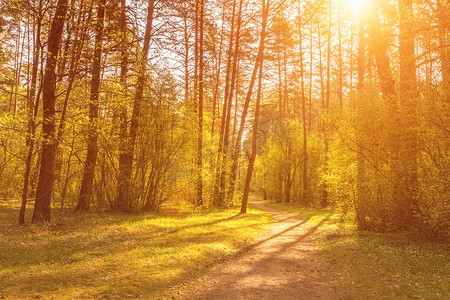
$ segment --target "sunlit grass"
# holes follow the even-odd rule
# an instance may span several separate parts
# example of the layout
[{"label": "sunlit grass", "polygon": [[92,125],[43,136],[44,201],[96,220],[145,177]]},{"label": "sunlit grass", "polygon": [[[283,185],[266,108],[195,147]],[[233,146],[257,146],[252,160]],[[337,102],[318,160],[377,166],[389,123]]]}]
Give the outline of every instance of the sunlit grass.
[{"label": "sunlit grass", "polygon": [[276,204],[265,201],[268,206],[299,214],[314,226],[321,223],[321,227],[315,232],[322,255],[329,262],[338,283],[345,291],[348,299],[450,299],[450,255],[449,251],[437,244],[426,242],[403,233],[395,234],[386,234],[371,232],[357,231],[355,225],[348,219],[333,211],[313,208],[303,208],[294,204]]},{"label": "sunlit grass", "polygon": [[266,214],[250,208],[248,215],[236,215],[236,210],[194,210],[190,208],[179,210],[171,209],[161,213],[130,215],[123,214],[97,213],[75,216],[70,212],[54,219],[55,225],[43,228],[31,226],[19,228],[15,225],[18,214],[17,205],[0,201],[0,297],[27,299],[34,298],[147,298],[154,298],[168,292],[169,287],[183,283],[198,276],[212,264],[234,253],[259,236],[270,223],[270,217]]}]

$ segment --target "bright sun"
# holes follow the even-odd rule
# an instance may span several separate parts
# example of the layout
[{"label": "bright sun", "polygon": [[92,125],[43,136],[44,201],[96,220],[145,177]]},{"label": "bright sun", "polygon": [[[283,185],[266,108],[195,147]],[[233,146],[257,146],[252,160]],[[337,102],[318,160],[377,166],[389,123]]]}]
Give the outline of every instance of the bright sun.
[{"label": "bright sun", "polygon": [[344,2],[344,9],[349,11],[350,13],[354,15],[358,15],[361,11],[367,4],[367,2],[370,0],[343,0]]}]

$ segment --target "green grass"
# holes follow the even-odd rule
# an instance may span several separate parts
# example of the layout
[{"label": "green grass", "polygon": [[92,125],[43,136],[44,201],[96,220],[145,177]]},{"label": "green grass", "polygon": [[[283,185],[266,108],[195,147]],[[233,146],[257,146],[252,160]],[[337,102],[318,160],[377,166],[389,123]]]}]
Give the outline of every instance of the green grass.
[{"label": "green grass", "polygon": [[275,204],[266,202],[269,206],[298,214],[314,225],[322,224],[316,233],[321,254],[330,265],[337,277],[336,281],[345,291],[348,299],[450,299],[450,252],[440,245],[427,242],[403,233],[395,234],[389,234],[364,231],[358,231],[351,221],[332,211],[323,209],[305,208],[291,204]]},{"label": "green grass", "polygon": [[236,215],[236,210],[223,210],[163,209],[160,213],[136,214],[91,213],[77,216],[70,212],[54,217],[54,224],[46,227],[27,226],[20,228],[16,225],[18,216],[18,203],[0,201],[0,298],[15,299],[57,299],[140,298],[151,299],[169,293],[169,288],[196,278],[211,265],[233,254],[262,234],[264,230],[271,222],[270,216],[252,208],[247,215]]}]

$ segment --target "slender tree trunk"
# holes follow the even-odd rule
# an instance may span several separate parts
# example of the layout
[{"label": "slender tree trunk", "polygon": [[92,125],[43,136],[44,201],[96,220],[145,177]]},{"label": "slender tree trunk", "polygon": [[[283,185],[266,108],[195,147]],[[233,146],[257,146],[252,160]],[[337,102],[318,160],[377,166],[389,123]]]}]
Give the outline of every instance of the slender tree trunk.
[{"label": "slender tree trunk", "polygon": [[97,142],[98,136],[98,124],[99,96],[101,80],[101,64],[103,39],[104,23],[106,0],[99,0],[97,10],[97,18],[95,43],[92,73],[89,107],[89,129],[87,145],[87,152],[79,196],[77,205],[74,211],[87,211],[89,207],[96,164],[98,152],[98,146]]},{"label": "slender tree trunk", "polygon": [[197,205],[203,205],[203,178],[202,174],[203,170],[203,157],[202,153],[203,145],[203,98],[204,92],[203,63],[204,49],[203,51],[204,28],[204,0],[200,0],[200,22],[199,57],[199,92],[198,115],[198,128],[197,163]]},{"label": "slender tree trunk", "polygon": [[224,141],[225,127],[227,115],[228,105],[228,100],[230,80],[230,75],[232,59],[232,53],[234,37],[235,12],[236,10],[236,0],[233,0],[233,6],[230,38],[229,45],[227,52],[228,61],[227,62],[225,79],[224,100],[222,112],[221,124],[219,134],[219,138],[218,153],[216,163],[216,167],[214,184],[213,201],[214,206],[220,206],[224,205],[224,197],[223,199],[224,192],[222,187],[224,186],[224,180],[222,176],[223,161],[225,160],[224,149]]},{"label": "slender tree trunk", "polygon": [[188,12],[187,10],[188,6],[187,2],[184,2],[184,33],[184,44],[185,48],[184,59],[184,67],[185,71],[184,78],[184,95],[185,103],[188,103],[189,95],[189,40],[188,19]]},{"label": "slender tree trunk", "polygon": [[[259,66],[259,70],[258,85],[256,102],[255,107],[255,114],[253,123],[252,138],[252,151],[249,160],[245,183],[243,196],[240,213],[245,214],[247,209],[248,199],[250,188],[253,171],[254,163],[256,158],[257,152],[257,144],[258,122],[260,110],[260,104],[262,84],[262,77],[263,59],[261,59]],[[264,12],[266,10],[263,8]]]},{"label": "slender tree trunk", "polygon": [[20,45],[21,31],[22,25],[21,27],[21,22],[19,19],[18,26],[18,33],[16,39],[15,47],[16,51],[14,58],[14,69],[13,73],[14,83],[11,84],[10,94],[9,107],[9,112],[10,116],[12,114],[15,119],[16,116],[16,106],[17,108],[16,99],[16,93],[17,95],[19,81],[20,73],[19,63],[21,51],[19,49]]},{"label": "slender tree trunk", "polygon": [[58,53],[62,38],[63,29],[66,17],[67,9],[67,0],[58,0],[55,15],[52,21],[48,40],[47,61],[43,81],[43,131],[42,158],[35,203],[32,221],[34,223],[46,223],[50,222],[50,203],[53,189],[54,171],[54,167],[56,152],[55,122],[56,102],[56,68]]},{"label": "slender tree trunk", "polygon": [[[320,91],[321,95],[320,97],[321,101],[320,106],[320,116],[324,116],[325,104],[325,94],[323,73],[322,62],[322,49],[321,36],[320,27],[318,24],[318,45],[319,61],[318,68],[319,66],[319,71]],[[320,130],[323,130],[324,124],[323,126],[323,121],[321,117],[319,121],[319,126]]]},{"label": "slender tree trunk", "polygon": [[244,193],[240,213],[245,214],[246,212],[251,181],[252,178],[253,168],[257,153],[257,143],[258,123],[260,107],[261,92],[262,86],[262,76],[264,56],[264,49],[265,29],[267,25],[267,21],[268,17],[270,0],[263,0],[263,10],[261,35],[260,44],[260,55],[258,55],[255,67],[259,69],[258,85],[256,102],[255,107],[255,113],[253,125],[252,140],[252,152],[249,161],[245,184],[244,189]]},{"label": "slender tree trunk", "polygon": [[126,211],[130,210],[132,205],[131,200],[131,191],[132,169],[134,157],[134,152],[136,144],[137,134],[139,127],[141,106],[146,78],[146,74],[149,50],[153,22],[154,0],[148,0],[147,16],[147,20],[143,46],[142,55],[139,59],[138,64],[138,75],[133,107],[131,118],[130,131],[129,130],[128,142],[126,148],[126,152],[124,153],[123,168],[120,172],[123,172],[125,177],[123,188],[127,191],[125,204],[127,205],[121,209]]},{"label": "slender tree trunk", "polygon": [[[242,17],[242,10],[243,0],[239,0],[239,7],[238,11],[237,24],[234,53],[232,70],[231,75],[230,91],[229,91],[227,103],[228,103],[226,123],[225,122],[224,143],[224,152],[221,171],[222,171],[221,178],[221,188],[220,199],[228,199],[228,201],[225,201],[225,206],[232,202],[232,198],[229,198],[226,192],[225,180],[227,168],[227,163],[228,153],[232,153],[232,149],[233,145],[230,142],[231,113],[232,109],[232,100],[233,98],[238,70],[239,49],[240,39],[240,33]],[[235,116],[237,111],[237,98],[236,100],[235,111]]]},{"label": "slender tree trunk", "polygon": [[[85,42],[88,38],[87,33],[87,25],[83,29],[83,24],[90,23],[93,7],[92,3],[87,17],[79,17],[75,26],[76,28],[76,32],[74,40],[77,41],[74,51],[73,51],[68,74],[68,83],[64,98],[63,107],[57,133],[57,149],[58,151],[59,144],[62,139],[66,122],[66,118],[68,105],[70,96],[78,71],[78,64]],[[81,2],[81,7],[83,6],[83,2]],[[66,44],[70,44],[69,40]]]},{"label": "slender tree trunk", "polygon": [[301,202],[305,205],[308,203],[307,196],[308,189],[307,184],[308,180],[307,175],[307,130],[306,107],[306,103],[304,85],[304,73],[302,44],[303,38],[302,30],[301,13],[301,8],[299,5],[299,40],[300,66],[301,88],[302,113],[303,129],[303,160],[302,177]]},{"label": "slender tree trunk", "polygon": [[[332,2],[329,0],[329,19],[327,35],[327,79],[326,86],[327,84],[326,95],[326,104],[324,109],[324,113],[327,119],[329,115],[330,95],[330,86],[331,82],[330,78],[331,60],[331,26],[332,22],[331,7]],[[323,125],[324,147],[324,171],[326,175],[328,172],[328,157],[329,143],[328,122],[324,121]],[[321,206],[325,208],[328,204],[328,192],[326,183],[323,183],[322,190]]]},{"label": "slender tree trunk", "polygon": [[35,118],[37,114],[39,97],[36,97],[36,92],[40,53],[41,47],[41,34],[42,12],[42,0],[38,1],[36,34],[34,38],[33,53],[34,51],[33,60],[33,65],[31,75],[31,82],[30,89],[28,93],[27,105],[28,121],[26,144],[28,148],[26,160],[22,193],[22,200],[19,218],[19,225],[25,224],[25,213],[27,201],[30,175],[31,170],[35,139],[35,130],[36,132]]},{"label": "slender tree trunk", "polygon": [[[284,120],[284,107],[282,99],[282,81],[281,64],[280,51],[278,47],[277,49],[277,57],[278,77],[278,100],[279,116],[280,124],[282,124]],[[279,40],[278,43],[279,45]]]},{"label": "slender tree trunk", "polygon": [[[286,123],[286,135],[287,139],[286,144],[286,158],[287,156],[286,165],[286,170],[285,174],[286,178],[285,193],[285,201],[290,204],[291,200],[291,188],[293,181],[291,169],[292,169],[292,145],[290,133],[290,125]],[[286,45],[286,41],[283,45],[283,72],[284,78],[283,95],[284,109],[286,113],[286,116],[289,120],[292,116],[290,108],[288,99],[287,78],[287,60],[286,51],[287,53]],[[294,101],[294,113],[292,117],[296,118],[296,107]]]},{"label": "slender tree trunk", "polygon": [[213,99],[213,120],[212,124],[211,135],[214,136],[215,127],[216,113],[216,107],[217,105],[217,110],[219,110],[219,104],[217,100],[218,99],[220,80],[221,67],[222,57],[223,42],[224,36],[225,10],[226,12],[225,3],[224,1],[222,19],[221,32],[219,48],[218,61],[218,65],[216,77],[216,81],[214,90]]},{"label": "slender tree trunk", "polygon": [[263,56],[265,42],[266,30],[270,0],[267,0],[266,9],[265,13],[263,13],[262,27],[261,29],[260,42],[258,52],[249,85],[249,88],[245,100],[241,118],[240,125],[234,148],[232,159],[232,163],[230,175],[230,185],[227,197],[230,201],[233,198],[236,178],[238,164],[239,154],[241,150],[241,142],[246,120],[247,113],[251,98],[255,81],[256,81],[256,76],[260,61]]},{"label": "slender tree trunk", "polygon": [[120,81],[123,93],[122,94],[122,102],[118,105],[120,106],[119,119],[119,166],[118,183],[115,203],[113,203],[113,209],[125,211],[129,210],[128,196],[129,190],[128,192],[129,183],[127,181],[129,177],[125,172],[128,161],[127,155],[128,139],[128,114],[126,105],[128,94],[128,90],[126,77],[128,72],[128,49],[127,51],[128,43],[127,23],[126,8],[126,0],[121,0],[120,31],[120,50],[121,54],[120,69]]},{"label": "slender tree trunk", "polygon": [[311,131],[312,119],[312,99],[313,79],[313,24],[311,19],[310,30],[310,64],[309,73],[310,71],[309,78],[309,105],[308,126],[308,133],[312,132]]},{"label": "slender tree trunk", "polygon": [[20,77],[22,66],[23,60],[23,56],[25,41],[25,33],[23,33],[22,43],[20,43],[21,33],[21,26],[19,21],[18,43],[17,47],[18,53],[18,63],[15,81],[14,105],[13,112],[13,116],[16,117],[17,111],[18,98],[19,94]]}]

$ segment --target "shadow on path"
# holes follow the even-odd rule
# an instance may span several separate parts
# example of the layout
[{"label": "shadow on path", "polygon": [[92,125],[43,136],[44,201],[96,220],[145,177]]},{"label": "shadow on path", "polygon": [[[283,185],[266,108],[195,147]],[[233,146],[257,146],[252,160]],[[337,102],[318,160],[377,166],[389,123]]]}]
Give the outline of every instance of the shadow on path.
[{"label": "shadow on path", "polygon": [[344,294],[335,287],[332,274],[320,258],[313,233],[329,219],[330,215],[314,226],[308,225],[308,219],[302,219],[297,215],[269,207],[257,201],[252,197],[249,203],[271,214],[274,219],[268,234],[256,243],[249,246],[226,262],[213,269],[196,287],[194,293],[185,299],[321,299],[342,299]]}]

